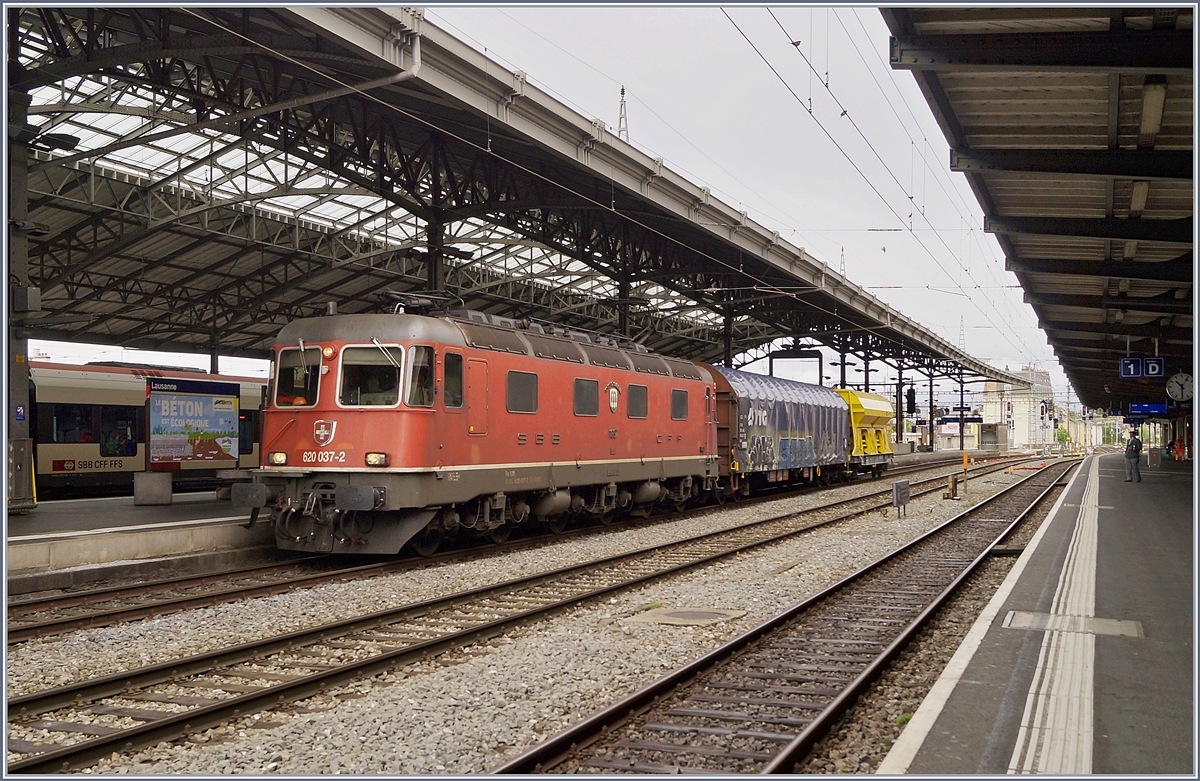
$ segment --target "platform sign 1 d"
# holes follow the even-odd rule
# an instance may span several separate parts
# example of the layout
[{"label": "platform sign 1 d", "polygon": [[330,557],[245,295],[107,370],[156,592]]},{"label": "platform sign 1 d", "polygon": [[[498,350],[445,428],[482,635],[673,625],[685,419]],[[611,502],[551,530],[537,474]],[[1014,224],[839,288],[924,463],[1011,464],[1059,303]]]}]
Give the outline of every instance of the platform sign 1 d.
[{"label": "platform sign 1 d", "polygon": [[1120,358],[1119,363],[1120,375],[1121,379],[1139,378],[1143,377],[1143,366],[1141,358]]},{"label": "platform sign 1 d", "polygon": [[1164,378],[1164,359],[1159,357],[1148,357],[1143,359],[1143,376],[1147,378]]}]

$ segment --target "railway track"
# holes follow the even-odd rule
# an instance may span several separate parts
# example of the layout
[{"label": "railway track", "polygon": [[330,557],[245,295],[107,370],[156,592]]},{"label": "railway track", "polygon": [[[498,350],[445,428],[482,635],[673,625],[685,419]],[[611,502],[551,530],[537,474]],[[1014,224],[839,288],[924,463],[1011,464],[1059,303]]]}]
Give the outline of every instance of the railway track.
[{"label": "railway track", "polygon": [[[266,596],[347,579],[393,574],[410,568],[442,563],[485,552],[493,553],[538,543],[555,542],[571,536],[602,533],[602,527],[591,526],[567,530],[564,534],[546,534],[467,550],[455,550],[424,558],[380,561],[346,567],[326,564],[331,557],[311,557],[301,560],[214,574],[184,577],[70,593],[35,599],[10,600],[8,604],[6,641],[9,645],[86,628],[104,626],[249,598]],[[883,479],[936,469],[940,466],[919,465],[891,471]],[[985,474],[997,467],[994,463],[977,467],[970,474]],[[678,514],[652,517],[649,522],[659,523],[677,518]],[[788,493],[774,493],[753,501],[768,501],[786,497]],[[916,484],[946,480],[943,475]]]},{"label": "railway track", "polygon": [[[842,501],[840,514],[827,506],[822,518],[814,520],[812,510],[796,512],[692,538],[293,633],[9,699],[9,771],[14,772],[54,772],[81,768],[114,752],[125,752],[197,732],[238,717],[308,697],[352,680],[385,672],[443,651],[483,640],[587,600],[698,566],[890,504],[879,500],[879,494]],[[933,487],[924,490],[940,490],[941,477]]]},{"label": "railway track", "polygon": [[495,773],[793,773],[827,730],[997,543],[1057,485],[1073,464],[1057,464],[1042,470],[806,601],[504,764]]}]

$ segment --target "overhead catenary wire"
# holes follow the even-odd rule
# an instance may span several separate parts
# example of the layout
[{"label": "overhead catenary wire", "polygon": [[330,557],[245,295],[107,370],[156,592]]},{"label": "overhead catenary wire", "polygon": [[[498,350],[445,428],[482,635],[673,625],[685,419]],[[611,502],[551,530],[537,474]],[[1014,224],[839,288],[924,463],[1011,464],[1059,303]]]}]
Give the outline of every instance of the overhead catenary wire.
[{"label": "overhead catenary wire", "polygon": [[[906,221],[895,209],[871,180],[811,110],[809,114],[829,139],[885,205],[902,224]],[[890,167],[864,133],[832,90],[826,90],[841,112],[841,116],[846,116],[861,138],[868,146],[896,185],[904,192],[905,189]],[[722,9],[726,17],[758,55],[795,98],[795,93],[780,73],[735,21]],[[784,34],[809,67],[810,75],[816,72],[812,64],[770,8],[768,12]],[[913,238],[946,275],[950,277],[949,272],[933,252],[914,233]],[[1032,359],[1034,352],[1023,342],[1019,345],[1013,342],[1004,331],[997,329],[1011,346]],[[971,303],[991,324],[991,319],[972,296]],[[937,233],[937,238],[953,257],[953,252],[946,243],[944,237]],[[975,281],[968,268],[967,275]],[[1003,317],[997,308],[996,314]]]},{"label": "overhead catenary wire", "polygon": [[[658,113],[651,104],[642,99],[638,92],[630,89],[628,95],[673,133],[715,167],[747,191],[761,197],[756,188],[749,185],[711,156]],[[627,82],[610,75],[506,12],[499,10],[500,14],[580,64],[616,85],[624,86]],[[792,218],[786,217],[777,205],[768,200],[764,202],[769,209],[751,204],[751,208],[772,220],[783,229],[804,235],[819,231],[801,222],[799,228],[788,223]],[[531,81],[585,115],[587,110],[540,80],[526,76]],[[481,43],[442,16],[426,11],[465,38],[469,39],[482,49],[487,49]],[[658,153],[653,149],[630,139],[631,144],[640,148],[652,155],[668,160],[667,156]],[[669,161],[679,171],[695,179],[702,178],[673,160]],[[498,57],[516,69],[516,64],[503,57]],[[741,201],[739,197],[730,193],[726,193],[730,198]],[[713,187],[714,193],[722,194],[724,190]],[[492,56],[498,56],[493,49]]]},{"label": "overhead catenary wire", "polygon": [[[607,210],[606,205],[551,178],[517,162],[506,158],[495,150],[489,151],[478,144],[432,122],[374,96],[368,94],[300,60],[285,53],[264,45],[213,19],[202,15],[194,8],[181,8],[183,12],[188,13],[243,40],[254,43],[272,54],[301,68],[319,74],[324,78],[352,91],[363,99],[376,103],[402,115],[417,123],[443,133],[461,143],[486,154],[490,154],[510,166],[572,195],[593,206]],[[735,265],[696,248],[690,246],[673,236],[618,210],[613,210],[622,218],[648,232],[731,271],[735,271],[768,288],[773,287],[764,280],[738,269]],[[810,300],[804,299],[805,305],[823,313],[838,321],[857,327],[856,323],[838,312],[815,304]],[[882,324],[868,328],[881,340],[903,346],[903,340],[880,332],[887,325]],[[797,294],[784,294],[797,300],[801,300]],[[948,341],[944,340],[949,348],[956,349]]]}]

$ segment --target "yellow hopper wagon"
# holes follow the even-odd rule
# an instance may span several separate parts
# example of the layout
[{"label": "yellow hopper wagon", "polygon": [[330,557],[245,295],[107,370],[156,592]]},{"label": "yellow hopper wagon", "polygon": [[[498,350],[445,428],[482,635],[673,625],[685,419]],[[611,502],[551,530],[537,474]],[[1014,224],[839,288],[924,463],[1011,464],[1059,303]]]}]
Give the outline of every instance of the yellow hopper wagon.
[{"label": "yellow hopper wagon", "polygon": [[884,396],[840,388],[836,391],[849,404],[853,447],[850,457],[851,468],[858,472],[870,472],[877,476],[885,472],[893,457],[893,449],[891,445],[890,424],[894,417],[894,407]]}]

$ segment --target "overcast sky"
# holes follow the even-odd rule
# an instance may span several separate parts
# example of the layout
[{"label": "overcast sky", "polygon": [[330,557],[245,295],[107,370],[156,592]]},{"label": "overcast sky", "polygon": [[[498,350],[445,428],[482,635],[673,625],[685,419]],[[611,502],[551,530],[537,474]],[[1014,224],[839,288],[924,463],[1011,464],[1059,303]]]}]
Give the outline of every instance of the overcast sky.
[{"label": "overcast sky", "polygon": [[[968,354],[1016,370],[1027,364],[1050,370],[1058,400],[1065,401],[1067,382],[1014,277],[1003,269],[1003,254],[993,238],[982,232],[982,213],[963,176],[948,172],[949,147],[910,74],[888,67],[888,32],[876,8],[650,7],[427,7],[426,18],[528,79],[579,112],[617,129],[621,86],[625,86],[630,142],[726,201],[748,211],[752,218],[837,270],[843,263],[847,277],[955,345],[962,334]],[[813,382],[816,366],[792,361],[776,373]]]},{"label": "overcast sky", "polygon": [[[948,172],[949,148],[911,74],[888,67],[888,31],[876,8],[729,7],[428,7],[425,17],[516,71],[584,115],[618,126],[620,87],[625,86],[630,141],[727,202],[747,210],[753,218],[837,269],[844,260],[847,277],[953,344],[958,344],[961,324],[967,353],[1014,370],[1031,363],[1051,371],[1056,391],[1064,395],[1067,383],[1013,275],[1003,270],[1003,255],[994,238],[982,232],[983,215],[963,176]],[[816,379],[814,366],[802,378]]]}]

